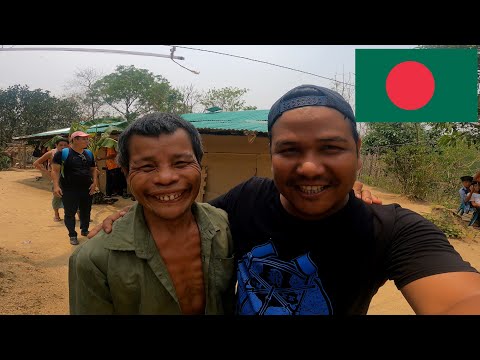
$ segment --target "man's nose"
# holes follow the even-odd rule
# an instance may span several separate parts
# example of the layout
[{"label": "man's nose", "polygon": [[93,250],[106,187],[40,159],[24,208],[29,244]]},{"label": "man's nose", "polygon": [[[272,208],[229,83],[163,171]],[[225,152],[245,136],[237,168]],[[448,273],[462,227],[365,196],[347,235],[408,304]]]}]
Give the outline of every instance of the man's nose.
[{"label": "man's nose", "polygon": [[178,175],[174,168],[168,167],[160,167],[155,170],[154,181],[156,183],[163,185],[168,185],[174,182],[178,181]]},{"label": "man's nose", "polygon": [[320,175],[321,175],[325,172],[325,168],[321,162],[316,162],[309,160],[310,161],[305,161],[301,163],[297,169],[298,174],[299,174],[306,177],[314,177]]}]

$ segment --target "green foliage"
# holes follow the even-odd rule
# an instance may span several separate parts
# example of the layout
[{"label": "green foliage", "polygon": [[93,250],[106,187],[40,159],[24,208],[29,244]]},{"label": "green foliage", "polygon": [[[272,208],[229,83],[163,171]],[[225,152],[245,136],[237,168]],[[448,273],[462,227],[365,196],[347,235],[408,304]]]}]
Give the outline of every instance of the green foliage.
[{"label": "green foliage", "polygon": [[51,149],[55,148],[56,144],[55,144],[58,138],[59,139],[63,137],[59,135],[55,135],[54,137],[45,142],[42,146],[47,148],[49,150],[53,150]]},{"label": "green foliage", "polygon": [[4,90],[0,88],[0,147],[11,141],[12,137],[55,129],[68,126],[73,120],[79,118],[79,113],[77,104],[67,99],[59,99],[50,95],[49,91],[45,91],[38,89],[32,91],[26,86],[14,85]]},{"label": "green foliage", "polygon": [[462,220],[456,217],[452,212],[453,211],[443,208],[434,208],[431,214],[424,214],[423,216],[427,219],[433,223],[449,238],[462,239],[466,234],[466,225],[462,223]]},{"label": "green foliage", "polygon": [[427,193],[430,186],[430,181],[434,174],[434,170],[432,162],[432,149],[424,146],[406,145],[401,147],[396,151],[389,149],[384,156],[384,160],[387,166],[386,171],[396,177],[400,183],[402,192],[407,195],[421,199],[425,199]]},{"label": "green foliage", "polygon": [[0,171],[3,170],[5,170],[11,167],[12,164],[10,164],[10,158],[7,156],[0,154]]},{"label": "green foliage", "polygon": [[438,144],[451,146],[455,147],[457,144],[462,143],[466,144],[468,147],[472,146],[480,150],[480,127],[479,123],[436,123],[433,127],[442,131],[443,135]]},{"label": "green foliage", "polygon": [[163,82],[161,83],[156,83],[141,101],[145,112],[157,111],[178,114],[189,112],[187,104],[185,104],[183,94],[178,90],[170,87],[169,82]]},{"label": "green foliage", "polygon": [[242,98],[249,90],[247,89],[242,89],[234,87],[225,87],[220,89],[211,89],[206,92],[201,98],[200,102],[205,108],[205,109],[217,106],[221,108],[224,111],[256,110],[256,107],[252,106],[247,106]]},{"label": "green foliage", "polygon": [[155,75],[147,70],[135,68],[133,65],[127,66],[120,65],[116,67],[116,71],[102,78],[95,84],[95,88],[98,89],[98,93],[104,101],[114,109],[123,115],[127,121],[131,121],[141,114],[147,112],[154,110],[159,111],[166,111],[168,101],[174,101],[175,96],[169,97],[171,90],[168,80],[159,75]]},{"label": "green foliage", "polygon": [[365,153],[378,153],[382,154],[401,145],[414,142],[416,138],[416,130],[412,123],[367,123],[367,133],[362,140],[362,147]]},{"label": "green foliage", "polygon": [[437,144],[442,135],[442,131],[434,127],[429,123],[410,123],[405,122],[401,123],[367,123],[367,133],[362,140],[362,149],[364,153],[375,153],[384,154],[389,150],[395,151],[399,147],[410,144],[421,144],[433,147]]},{"label": "green foliage", "polygon": [[476,149],[464,143],[458,143],[456,147],[437,144],[436,146],[414,145],[408,145],[398,148],[396,152],[390,150],[384,154],[362,154],[364,164],[359,179],[369,185],[376,186],[395,193],[400,193],[418,199],[425,200],[451,208],[457,208],[459,200],[458,190],[462,186],[459,177],[468,174],[473,175],[480,167],[480,158]]}]

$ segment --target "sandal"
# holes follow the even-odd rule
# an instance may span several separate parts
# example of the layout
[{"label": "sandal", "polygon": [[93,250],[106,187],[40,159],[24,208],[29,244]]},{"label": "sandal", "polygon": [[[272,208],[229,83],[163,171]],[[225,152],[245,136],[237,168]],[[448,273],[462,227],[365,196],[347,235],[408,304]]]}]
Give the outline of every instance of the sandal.
[{"label": "sandal", "polygon": [[54,219],[54,222],[59,222],[63,220],[60,218],[54,217],[53,221]]}]

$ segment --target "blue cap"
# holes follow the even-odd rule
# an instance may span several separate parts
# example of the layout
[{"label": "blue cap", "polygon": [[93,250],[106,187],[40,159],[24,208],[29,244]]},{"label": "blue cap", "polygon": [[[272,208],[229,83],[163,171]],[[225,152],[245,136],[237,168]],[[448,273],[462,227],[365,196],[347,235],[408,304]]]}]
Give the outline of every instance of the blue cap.
[{"label": "blue cap", "polygon": [[351,107],[347,101],[338,93],[330,89],[314,85],[301,85],[290,90],[274,103],[269,112],[268,117],[268,132],[270,132],[273,125],[278,118],[286,111],[307,106],[324,106],[336,109],[340,112],[355,124],[356,122],[355,116]]}]

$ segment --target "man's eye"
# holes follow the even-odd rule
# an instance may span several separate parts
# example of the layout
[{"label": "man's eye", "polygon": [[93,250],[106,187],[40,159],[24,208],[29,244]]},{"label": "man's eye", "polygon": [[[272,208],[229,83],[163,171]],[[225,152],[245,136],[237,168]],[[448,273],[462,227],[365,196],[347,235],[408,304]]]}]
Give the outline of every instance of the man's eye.
[{"label": "man's eye", "polygon": [[173,164],[178,167],[183,167],[189,164],[187,161],[178,161]]},{"label": "man's eye", "polygon": [[338,151],[342,150],[342,148],[334,145],[326,145],[321,147],[321,150],[330,151]]},{"label": "man's eye", "polygon": [[150,165],[146,165],[144,166],[143,166],[139,168],[138,169],[138,170],[146,172],[149,172],[155,170],[155,167],[154,167]]},{"label": "man's eye", "polygon": [[290,154],[288,153],[294,153],[298,152],[298,149],[294,148],[284,148],[277,152],[282,153]]}]

